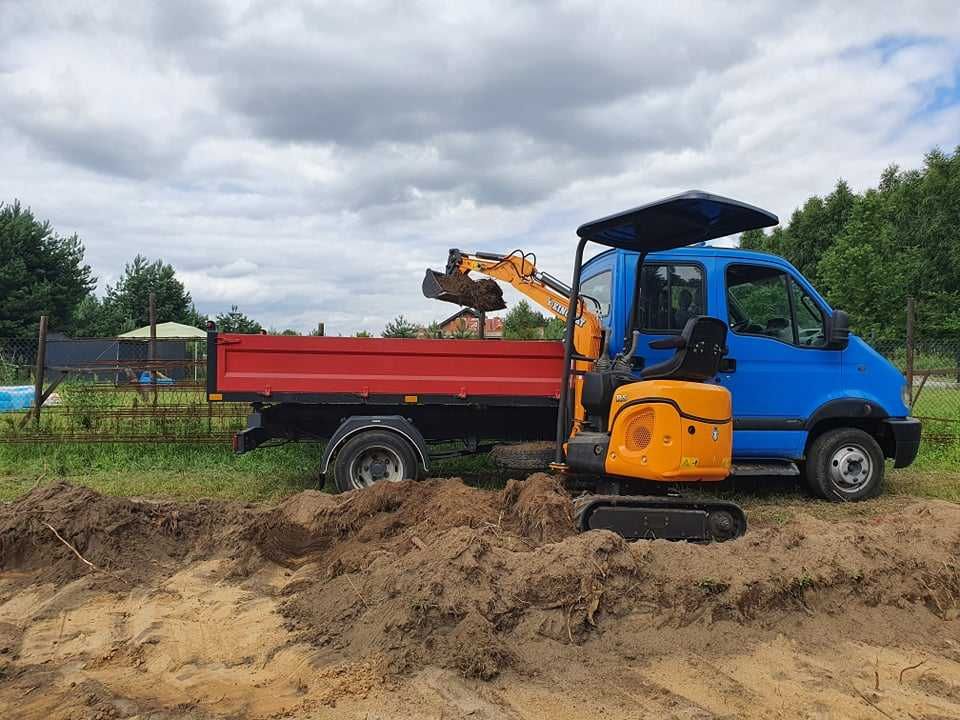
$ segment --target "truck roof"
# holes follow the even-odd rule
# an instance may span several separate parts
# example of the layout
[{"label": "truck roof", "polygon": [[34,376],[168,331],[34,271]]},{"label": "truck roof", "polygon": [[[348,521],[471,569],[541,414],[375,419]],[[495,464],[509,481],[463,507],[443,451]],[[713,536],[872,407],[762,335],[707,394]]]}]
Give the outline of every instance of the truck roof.
[{"label": "truck roof", "polygon": [[[647,261],[659,258],[680,257],[697,258],[708,254],[717,257],[727,257],[739,259],[777,260],[788,265],[787,260],[778,255],[764,251],[743,249],[738,247],[714,246],[701,243],[697,245],[650,253],[647,257]],[[585,262],[585,266],[596,259],[618,252],[618,248],[611,248],[595,255]]]}]

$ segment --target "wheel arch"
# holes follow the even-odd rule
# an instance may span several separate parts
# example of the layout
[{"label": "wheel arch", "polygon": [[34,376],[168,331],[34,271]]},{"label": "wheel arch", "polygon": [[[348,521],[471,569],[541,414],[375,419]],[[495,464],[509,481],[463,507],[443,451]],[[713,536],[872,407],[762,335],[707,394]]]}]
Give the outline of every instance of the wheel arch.
[{"label": "wheel arch", "polygon": [[428,470],[428,452],[426,442],[421,433],[410,420],[401,416],[350,416],[343,421],[331,437],[324,450],[320,466],[320,474],[326,474],[333,458],[346,441],[360,433],[369,430],[384,430],[392,432],[400,436],[412,446],[418,459],[422,463],[424,470]]},{"label": "wheel arch", "polygon": [[820,406],[808,419],[805,424],[807,435],[804,450],[804,458],[808,454],[810,447],[817,437],[830,430],[841,428],[854,428],[862,430],[872,436],[880,446],[887,458],[895,457],[896,449],[895,439],[884,421],[890,416],[883,407],[876,402],[865,398],[842,398],[829,401]]}]

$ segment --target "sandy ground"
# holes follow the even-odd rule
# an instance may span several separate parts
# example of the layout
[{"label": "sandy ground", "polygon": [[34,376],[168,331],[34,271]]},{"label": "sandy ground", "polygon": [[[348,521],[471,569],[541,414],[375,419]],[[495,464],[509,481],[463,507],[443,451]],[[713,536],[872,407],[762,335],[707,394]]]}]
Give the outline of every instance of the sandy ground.
[{"label": "sandy ground", "polygon": [[[338,496],[306,491],[271,507],[218,502],[160,503],[111,498],[64,484],[48,486],[0,509],[0,717],[46,720],[129,718],[646,718],[960,718],[960,505],[912,500],[884,513],[831,522],[802,515],[781,526],[758,527],[736,542],[697,546],[658,541],[629,544],[607,532],[573,533],[569,499],[552,478],[541,474],[498,493],[474,489],[452,479],[404,483]],[[53,530],[96,567],[81,561]]]}]

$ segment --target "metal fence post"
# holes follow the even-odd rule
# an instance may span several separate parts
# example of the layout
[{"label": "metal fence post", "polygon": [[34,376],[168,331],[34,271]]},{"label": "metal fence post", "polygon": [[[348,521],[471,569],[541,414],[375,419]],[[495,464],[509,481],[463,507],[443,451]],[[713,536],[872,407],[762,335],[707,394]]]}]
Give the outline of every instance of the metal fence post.
[{"label": "metal fence post", "polygon": [[153,397],[153,405],[157,406],[157,383],[156,372],[154,365],[156,358],[156,296],[154,292],[149,293],[148,308],[148,312],[150,332],[150,337],[148,345],[148,360],[150,364],[150,378]]},{"label": "metal fence post", "polygon": [[43,389],[45,377],[45,362],[48,322],[48,316],[43,314],[40,318],[37,350],[36,359],[35,372],[34,417],[35,428],[39,429],[41,407],[43,403]]},{"label": "metal fence post", "polygon": [[912,296],[907,298],[906,319],[906,378],[911,400],[913,399],[914,387],[914,340],[915,299]]}]

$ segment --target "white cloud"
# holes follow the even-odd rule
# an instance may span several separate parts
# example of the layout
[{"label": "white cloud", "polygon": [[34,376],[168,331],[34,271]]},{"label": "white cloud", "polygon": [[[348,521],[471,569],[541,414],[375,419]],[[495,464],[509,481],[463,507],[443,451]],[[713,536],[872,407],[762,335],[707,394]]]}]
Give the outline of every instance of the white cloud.
[{"label": "white cloud", "polygon": [[614,3],[436,3],[116,2],[77,7],[52,1],[14,0],[0,14],[0,179],[0,199],[20,198],[64,233],[79,232],[103,285],[137,252],[174,263],[202,311],[216,314],[234,305],[269,326],[311,328],[323,320],[329,333],[377,330],[399,312],[424,323],[452,309],[419,297],[423,267],[442,267],[449,247],[506,251],[520,246],[536,252],[544,270],[568,277],[576,226],[588,219],[693,187],[738,197],[786,216],[811,193],[827,193],[841,175],[857,189],[874,183],[887,163],[916,166],[927,149],[958,144],[959,105],[929,108],[939,88],[955,88],[960,74],[960,14],[953,3]]}]

